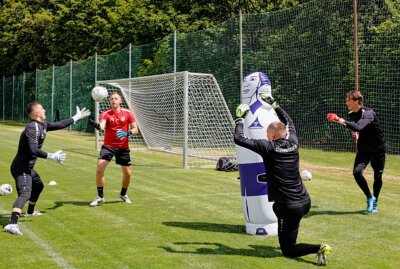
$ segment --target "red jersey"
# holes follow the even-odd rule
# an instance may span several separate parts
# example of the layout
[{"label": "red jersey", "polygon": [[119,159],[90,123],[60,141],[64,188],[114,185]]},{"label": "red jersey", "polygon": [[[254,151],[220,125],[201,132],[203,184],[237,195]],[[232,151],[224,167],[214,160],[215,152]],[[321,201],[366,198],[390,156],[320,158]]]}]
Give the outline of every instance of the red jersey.
[{"label": "red jersey", "polygon": [[100,115],[100,121],[104,120],[106,121],[105,130],[104,141],[104,145],[114,148],[129,148],[128,143],[128,136],[120,140],[117,135],[117,130],[122,129],[120,130],[128,131],[131,122],[132,123],[136,121],[133,115],[130,110],[122,107],[120,113],[116,113],[111,109],[104,112]]}]

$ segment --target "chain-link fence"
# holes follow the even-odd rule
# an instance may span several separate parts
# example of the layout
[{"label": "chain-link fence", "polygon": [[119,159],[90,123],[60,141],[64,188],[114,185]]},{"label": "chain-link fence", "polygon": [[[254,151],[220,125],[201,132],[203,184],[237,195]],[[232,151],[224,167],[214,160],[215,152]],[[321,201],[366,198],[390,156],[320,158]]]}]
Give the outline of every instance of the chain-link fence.
[{"label": "chain-link fence", "polygon": [[[1,79],[0,88],[0,119],[23,122],[28,120],[23,111],[23,105],[35,99],[41,102],[47,111],[48,118],[53,120],[69,117],[74,113],[76,105],[90,107],[94,112],[94,104],[90,97],[90,91],[97,81],[185,71],[205,73],[212,73],[217,79],[229,108],[232,113],[240,102],[240,92],[241,72],[245,75],[255,71],[266,72],[272,83],[273,95],[292,116],[298,129],[302,146],[330,150],[354,150],[354,145],[350,139],[349,130],[326,121],[326,112],[335,112],[344,117],[347,113],[344,94],[355,87],[355,62],[353,10],[353,0],[316,0],[289,9],[257,15],[249,14],[233,18],[219,26],[196,32],[172,34],[157,43],[140,46],[130,46],[110,55],[96,55],[84,61],[70,62],[63,66]],[[374,109],[383,125],[389,153],[400,154],[400,91],[398,87],[400,80],[400,71],[399,67],[400,51],[398,44],[400,37],[400,4],[392,0],[359,1],[358,10],[359,87],[365,98],[365,105]],[[92,131],[85,120],[71,127],[75,130]]]}]

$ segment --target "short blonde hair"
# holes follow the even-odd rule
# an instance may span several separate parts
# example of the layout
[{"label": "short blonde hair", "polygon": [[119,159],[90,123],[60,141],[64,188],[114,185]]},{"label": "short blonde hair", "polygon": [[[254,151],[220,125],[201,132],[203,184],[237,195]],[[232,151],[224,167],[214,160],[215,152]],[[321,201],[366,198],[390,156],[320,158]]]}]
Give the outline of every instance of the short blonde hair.
[{"label": "short blonde hair", "polygon": [[30,102],[32,103],[28,103],[25,107],[25,111],[27,115],[31,118],[32,116],[32,114],[35,110],[38,105],[40,105],[40,103],[38,102]]}]

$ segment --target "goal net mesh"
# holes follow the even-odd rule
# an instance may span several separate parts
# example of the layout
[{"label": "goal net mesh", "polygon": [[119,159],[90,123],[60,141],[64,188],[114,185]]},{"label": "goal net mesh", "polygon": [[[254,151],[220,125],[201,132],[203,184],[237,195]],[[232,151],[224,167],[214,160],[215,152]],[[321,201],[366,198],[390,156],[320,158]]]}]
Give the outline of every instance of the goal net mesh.
[{"label": "goal net mesh", "polygon": [[[221,157],[230,157],[235,156],[233,137],[234,122],[216,80],[213,75],[184,72],[177,73],[98,82],[98,84],[104,86],[111,92],[116,91],[121,93],[126,104],[133,113],[135,117],[145,144],[149,149],[178,154],[183,154],[183,167],[194,167],[215,166],[217,160]],[[100,104],[100,110],[104,110],[109,104],[105,101]]]}]

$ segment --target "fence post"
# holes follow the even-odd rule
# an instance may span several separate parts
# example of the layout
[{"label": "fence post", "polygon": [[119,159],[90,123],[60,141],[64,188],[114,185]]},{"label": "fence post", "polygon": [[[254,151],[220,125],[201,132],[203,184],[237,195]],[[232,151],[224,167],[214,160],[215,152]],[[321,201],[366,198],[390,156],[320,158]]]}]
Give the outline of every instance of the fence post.
[{"label": "fence post", "polygon": [[21,106],[22,112],[22,122],[24,122],[25,115],[24,111],[25,97],[25,81],[26,83],[25,70],[23,73],[23,84],[22,88],[23,86],[22,91],[22,108]]},{"label": "fence post", "polygon": [[36,68],[35,73],[35,101],[38,101],[38,71]]},{"label": "fence post", "polygon": [[[69,88],[70,92],[70,104],[69,108],[70,112],[70,117],[72,117],[72,102],[73,100],[72,96],[73,92],[72,91],[73,75],[73,66],[72,68],[73,64],[72,59],[70,59],[70,90]],[[72,130],[72,125],[70,125],[69,129]]]},{"label": "fence post", "polygon": [[[240,8],[239,10],[239,48],[240,66],[240,91],[241,92],[242,91],[243,83],[243,50],[243,31],[242,22],[243,24],[242,16],[242,12]],[[240,92],[240,99],[240,104],[242,101],[242,94]]]},{"label": "fence post", "polygon": [[[129,79],[132,78],[131,67],[132,69],[132,61],[131,63],[132,56],[131,58],[132,54],[132,45],[133,44],[129,43],[129,56],[128,54],[129,60],[128,59],[129,67],[129,71],[128,73]],[[129,81],[129,86],[128,97],[129,103],[131,99],[131,81]]]},{"label": "fence post", "polygon": [[174,50],[173,59],[173,63],[174,67],[172,68],[174,68],[173,72],[176,73],[177,71],[177,66],[176,62],[177,63],[176,59],[177,53],[177,32],[175,29],[174,34],[174,43],[173,52]]},{"label": "fence post", "polygon": [[358,6],[357,0],[353,0],[353,14],[354,20],[353,24],[354,30],[354,39],[355,59],[355,91],[359,91],[359,70],[358,60],[359,62],[358,55],[358,10],[357,12],[358,9],[357,4]]},{"label": "fence post", "polygon": [[13,75],[13,79],[12,92],[12,99],[11,101],[12,103],[11,110],[12,108],[11,121],[14,121],[14,109],[15,93],[15,75]]},{"label": "fence post", "polygon": [[[98,152],[99,150],[99,132],[95,127],[95,148]],[[96,100],[95,102],[95,121],[98,122],[99,122],[99,104]],[[95,54],[95,86],[97,86],[97,79],[98,65],[97,67],[98,62],[97,55],[97,51]]]},{"label": "fence post", "polygon": [[55,66],[53,63],[52,70],[52,86],[51,103],[51,121],[55,120],[54,119],[53,115],[54,105],[54,99],[55,77]]},{"label": "fence post", "polygon": [[2,116],[4,122],[5,118],[5,76],[3,76],[3,81],[2,86],[3,84],[2,90],[3,102],[2,106],[3,104],[2,108],[3,107],[2,111],[3,115]]}]

